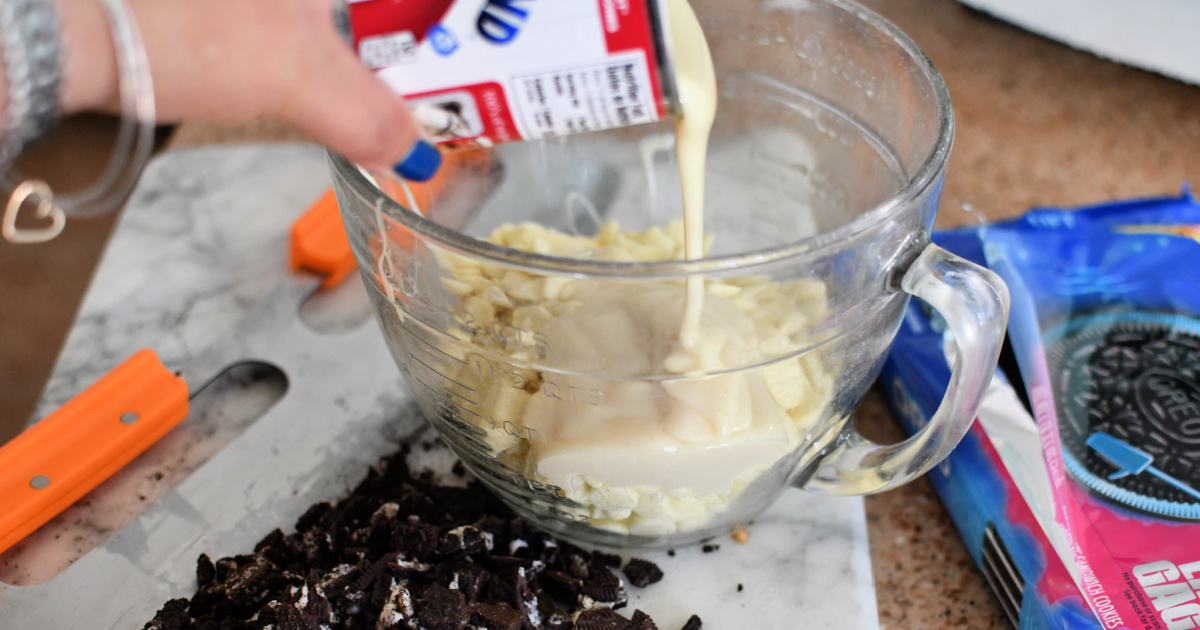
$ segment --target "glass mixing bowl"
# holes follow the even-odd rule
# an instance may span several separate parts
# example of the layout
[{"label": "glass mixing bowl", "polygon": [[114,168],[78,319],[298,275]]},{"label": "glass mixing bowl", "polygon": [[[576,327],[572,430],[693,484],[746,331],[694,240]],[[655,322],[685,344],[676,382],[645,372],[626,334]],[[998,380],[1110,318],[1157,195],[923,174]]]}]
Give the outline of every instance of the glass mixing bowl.
[{"label": "glass mixing bowl", "polygon": [[[887,490],[921,475],[947,455],[967,430],[994,370],[1007,318],[1007,291],[996,275],[936,248],[929,240],[953,135],[953,115],[945,84],[926,56],[899,29],[857,4],[832,0],[698,1],[693,4],[710,41],[720,95],[707,166],[706,227],[713,240],[706,259],[678,261],[679,189],[672,122],[509,145],[451,156],[442,178],[425,187],[375,179],[337,155],[330,155],[334,182],[348,234],[387,343],[423,412],[477,477],[532,523],[570,540],[616,548],[676,546],[722,533],[752,518],[790,485],[822,493],[857,494]],[[921,431],[897,445],[874,445],[855,430],[852,415],[878,373],[911,295],[920,297],[942,314],[956,340],[953,376],[940,407]],[[705,282],[702,335],[715,357],[703,370],[672,364],[688,278]],[[609,245],[561,255],[587,237]],[[622,232],[650,230],[622,241]]]}]

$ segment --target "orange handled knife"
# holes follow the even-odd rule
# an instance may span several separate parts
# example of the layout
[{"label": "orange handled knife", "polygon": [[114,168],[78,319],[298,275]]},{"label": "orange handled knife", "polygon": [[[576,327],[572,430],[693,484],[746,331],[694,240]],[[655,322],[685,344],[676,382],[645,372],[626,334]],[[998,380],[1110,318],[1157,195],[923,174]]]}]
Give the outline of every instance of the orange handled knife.
[{"label": "orange handled knife", "polygon": [[165,367],[152,350],[141,350],[52,414],[0,448],[0,552],[7,549],[66,508],[155,442],[187,416],[189,393],[185,382]]}]

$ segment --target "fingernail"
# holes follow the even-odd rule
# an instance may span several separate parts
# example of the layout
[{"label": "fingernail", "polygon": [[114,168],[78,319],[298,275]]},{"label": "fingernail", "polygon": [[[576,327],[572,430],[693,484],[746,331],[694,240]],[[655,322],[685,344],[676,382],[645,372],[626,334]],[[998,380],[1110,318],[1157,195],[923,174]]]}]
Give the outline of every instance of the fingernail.
[{"label": "fingernail", "polygon": [[394,171],[401,177],[408,180],[419,182],[427,181],[434,176],[442,162],[442,157],[437,148],[423,140],[418,140],[404,160],[394,167]]}]

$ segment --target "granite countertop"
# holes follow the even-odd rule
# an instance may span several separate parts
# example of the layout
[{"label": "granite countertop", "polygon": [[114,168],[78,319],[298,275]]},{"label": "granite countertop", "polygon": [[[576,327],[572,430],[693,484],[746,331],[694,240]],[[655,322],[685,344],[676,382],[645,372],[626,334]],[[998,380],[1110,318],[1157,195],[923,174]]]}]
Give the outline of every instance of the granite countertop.
[{"label": "granite countertop", "polygon": [[[957,135],[945,185],[938,225],[945,228],[975,220],[959,209],[967,203],[992,219],[1011,217],[1034,205],[1080,205],[1109,199],[1178,193],[1183,181],[1200,179],[1200,88],[1115,64],[1027,33],[947,0],[876,0],[867,3],[905,30],[928,54],[947,80],[956,113]],[[1002,628],[1008,624],[929,483],[923,479],[897,490],[866,499],[872,560],[882,628]],[[112,221],[82,222],[61,237],[60,250],[0,251],[0,316],[4,316],[5,290],[39,288],[95,262]],[[46,351],[61,342],[62,326],[72,311],[57,306],[51,315],[41,316],[19,344],[0,335],[0,374],[14,373],[15,357],[50,354],[31,373],[53,366],[53,354]],[[167,146],[173,148],[232,142],[299,140],[298,136],[269,122],[237,127],[188,124],[178,128]],[[881,394],[872,392],[859,411],[859,423],[869,436],[891,442],[901,437]],[[35,322],[39,294],[26,292],[22,316]],[[81,291],[85,283],[78,281],[56,293],[60,302]],[[23,269],[20,282],[14,281],[13,269]],[[8,438],[0,425],[0,440]]]}]

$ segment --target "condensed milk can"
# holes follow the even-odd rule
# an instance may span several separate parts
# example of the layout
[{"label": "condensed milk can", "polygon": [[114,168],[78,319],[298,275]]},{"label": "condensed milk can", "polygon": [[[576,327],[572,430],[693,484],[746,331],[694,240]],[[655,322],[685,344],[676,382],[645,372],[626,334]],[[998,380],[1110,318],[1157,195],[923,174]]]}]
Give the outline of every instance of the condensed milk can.
[{"label": "condensed milk can", "polygon": [[435,141],[460,147],[485,146],[517,140],[530,140],[653,122],[678,113],[664,0],[602,0],[559,2],[540,0],[349,0],[341,18],[360,60],[411,104],[420,122]]}]

